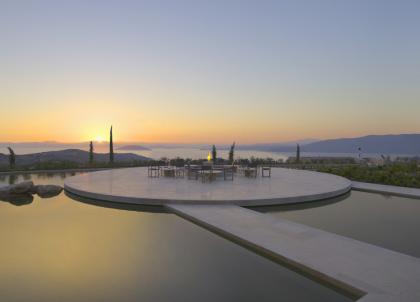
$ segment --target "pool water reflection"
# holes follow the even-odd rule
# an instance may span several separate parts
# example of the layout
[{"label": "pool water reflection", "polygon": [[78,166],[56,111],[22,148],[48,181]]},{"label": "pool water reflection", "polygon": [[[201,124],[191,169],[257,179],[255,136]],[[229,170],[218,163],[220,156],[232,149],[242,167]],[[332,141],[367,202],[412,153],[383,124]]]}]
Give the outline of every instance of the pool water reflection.
[{"label": "pool water reflection", "polygon": [[351,191],[351,193],[341,197],[324,201],[297,205],[251,208],[265,213],[342,235],[417,257],[420,257],[420,238],[417,233],[420,228],[420,200],[400,197],[355,191]]},{"label": "pool water reflection", "polygon": [[[280,301],[350,301],[348,299],[331,290],[277,264],[174,215],[159,211],[146,211],[138,207],[128,207],[124,210],[78,202],[62,194],[49,199],[42,199],[35,195],[33,202],[18,207],[8,202],[0,202],[0,239],[2,243],[0,251],[0,301]],[[66,175],[40,174],[15,177],[11,180],[8,176],[0,176],[0,183],[6,184],[31,179],[36,184],[62,184]]]}]

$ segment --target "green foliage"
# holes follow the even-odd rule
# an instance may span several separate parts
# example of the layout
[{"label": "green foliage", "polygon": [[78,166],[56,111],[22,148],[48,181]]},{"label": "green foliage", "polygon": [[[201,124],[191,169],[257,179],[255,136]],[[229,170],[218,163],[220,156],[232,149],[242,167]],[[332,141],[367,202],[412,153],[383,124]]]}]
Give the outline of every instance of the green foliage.
[{"label": "green foliage", "polygon": [[234,141],[230,148],[229,155],[229,163],[231,163],[231,165],[234,161],[234,155],[235,143]]},{"label": "green foliage", "polygon": [[352,180],[365,182],[399,186],[420,188],[420,167],[415,163],[391,163],[386,165],[380,166],[354,165],[328,166],[320,166],[314,169],[320,172],[330,173],[342,176]]},{"label": "green foliage", "polygon": [[215,145],[213,145],[212,148],[212,157],[213,163],[216,163],[217,159],[217,151]]},{"label": "green foliage", "polygon": [[173,159],[172,159],[169,161],[170,165],[178,167],[183,167],[185,164],[185,160],[183,158],[177,157]]},{"label": "green foliage", "polygon": [[10,147],[8,147],[9,153],[9,165],[10,169],[14,169],[15,168],[16,158],[15,154],[12,148]]},{"label": "green foliage", "polygon": [[296,163],[299,163],[300,161],[300,146],[301,145],[297,144],[296,155]]},{"label": "green foliage", "polygon": [[112,164],[114,163],[114,157],[113,140],[113,133],[112,131],[113,129],[111,125],[110,134],[110,138],[109,149],[110,147],[109,156],[109,163]]}]

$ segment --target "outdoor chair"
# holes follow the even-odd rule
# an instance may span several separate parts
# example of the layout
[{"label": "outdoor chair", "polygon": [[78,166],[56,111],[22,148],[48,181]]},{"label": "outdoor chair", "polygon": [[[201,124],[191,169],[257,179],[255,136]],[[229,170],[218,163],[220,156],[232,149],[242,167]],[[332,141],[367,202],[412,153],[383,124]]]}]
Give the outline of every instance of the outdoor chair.
[{"label": "outdoor chair", "polygon": [[193,179],[197,180],[199,175],[200,170],[201,172],[201,167],[194,166],[188,165],[186,167],[187,177],[189,180]]},{"label": "outdoor chair", "polygon": [[199,173],[201,177],[202,182],[210,181],[214,180],[215,176],[215,175],[213,172],[213,167],[210,165],[202,165],[200,170]]},{"label": "outdoor chair", "polygon": [[185,176],[185,170],[184,166],[175,166],[175,177],[180,178],[184,178]]},{"label": "outdoor chair", "polygon": [[175,168],[172,166],[166,166],[161,169],[162,173],[163,176],[166,177],[175,177]]},{"label": "outdoor chair", "polygon": [[225,166],[223,165],[213,165],[212,168],[214,170],[218,170],[223,171],[223,170]]},{"label": "outdoor chair", "polygon": [[245,171],[247,168],[247,167],[243,165],[239,165],[236,170],[237,170],[237,173],[241,175],[244,175],[245,177]]},{"label": "outdoor chair", "polygon": [[157,178],[159,178],[161,172],[160,171],[160,166],[159,166],[152,165],[148,166],[148,177]]},{"label": "outdoor chair", "polygon": [[223,170],[223,174],[224,180],[232,180],[233,182],[234,176],[234,167],[232,166],[227,166],[229,167],[224,167]]},{"label": "outdoor chair", "polygon": [[262,166],[261,169],[261,177],[271,177],[271,167],[267,166],[269,167],[265,166],[266,167]]},{"label": "outdoor chair", "polygon": [[214,177],[217,178],[217,177],[224,178],[224,171],[226,167],[226,165],[214,165],[213,164],[212,169],[215,173]]},{"label": "outdoor chair", "polygon": [[244,169],[244,176],[247,177],[252,178],[256,178],[258,174],[258,167],[248,167]]}]

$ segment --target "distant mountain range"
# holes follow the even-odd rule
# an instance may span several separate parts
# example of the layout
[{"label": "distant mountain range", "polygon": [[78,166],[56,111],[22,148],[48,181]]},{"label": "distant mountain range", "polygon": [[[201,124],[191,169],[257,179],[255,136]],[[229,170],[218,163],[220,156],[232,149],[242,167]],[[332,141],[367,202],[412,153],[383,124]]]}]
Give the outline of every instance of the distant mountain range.
[{"label": "distant mountain range", "polygon": [[[372,135],[354,138],[346,138],[323,140],[306,144],[301,144],[301,152],[322,153],[358,153],[360,148],[361,153],[394,154],[420,154],[420,134],[401,134],[397,135]],[[294,152],[296,149],[296,145],[292,146],[283,144],[260,144],[258,145],[249,145],[244,147],[249,150],[254,150],[274,152]]]},{"label": "distant mountain range", "polygon": [[[34,165],[38,163],[49,162],[58,162],[87,163],[89,159],[89,152],[77,149],[66,149],[68,150],[52,151],[44,152],[20,155],[16,155],[16,165],[21,166],[29,166]],[[114,153],[114,162],[129,162],[136,161],[149,160],[149,158],[131,153]],[[109,158],[109,154],[103,153],[94,153],[94,158],[95,162],[108,162]],[[9,155],[0,153],[0,166],[8,165],[9,161]]]},{"label": "distant mountain range", "polygon": [[352,153],[357,152],[360,147],[362,153],[373,153],[396,154],[420,154],[420,134],[401,134],[399,135],[372,135],[355,138],[346,138],[320,141],[303,146],[302,150],[305,152],[322,152],[345,153]]}]

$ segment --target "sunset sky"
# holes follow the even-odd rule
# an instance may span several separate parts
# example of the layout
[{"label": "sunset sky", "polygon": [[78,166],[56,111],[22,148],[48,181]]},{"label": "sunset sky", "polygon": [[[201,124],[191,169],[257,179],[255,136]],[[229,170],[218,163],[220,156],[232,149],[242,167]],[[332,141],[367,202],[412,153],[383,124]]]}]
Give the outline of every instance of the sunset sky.
[{"label": "sunset sky", "polygon": [[38,141],[51,140],[70,142],[107,138],[110,124],[114,125],[116,141],[198,143],[238,141],[242,143],[275,142],[309,138],[330,138],[392,133],[420,133],[420,1],[149,1],[0,1],[0,141]]}]

